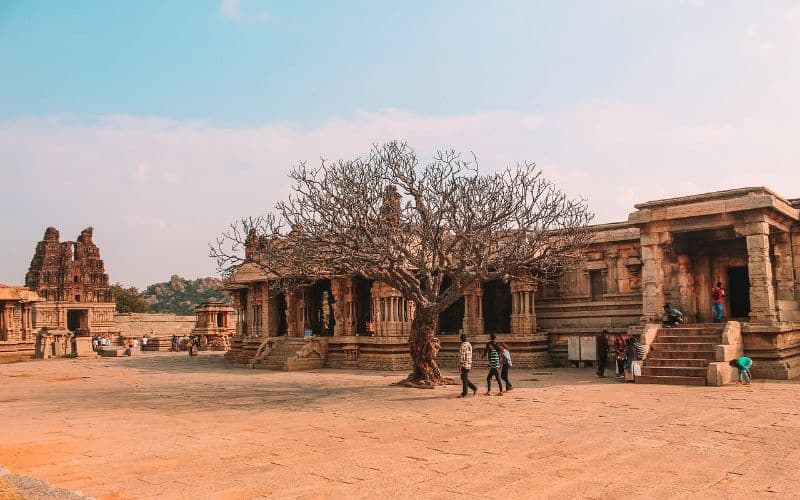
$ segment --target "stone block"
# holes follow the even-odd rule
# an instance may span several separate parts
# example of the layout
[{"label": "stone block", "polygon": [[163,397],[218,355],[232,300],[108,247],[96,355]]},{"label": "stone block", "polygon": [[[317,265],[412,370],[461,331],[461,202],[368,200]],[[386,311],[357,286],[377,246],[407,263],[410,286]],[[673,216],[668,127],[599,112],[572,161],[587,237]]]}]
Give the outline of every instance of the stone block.
[{"label": "stone block", "polygon": [[738,370],[732,367],[726,362],[710,362],[707,371],[707,385],[717,387],[738,381]]},{"label": "stone block", "polygon": [[95,352],[92,348],[91,337],[76,337],[73,339],[74,345],[74,354],[79,357],[91,357],[95,356]]}]

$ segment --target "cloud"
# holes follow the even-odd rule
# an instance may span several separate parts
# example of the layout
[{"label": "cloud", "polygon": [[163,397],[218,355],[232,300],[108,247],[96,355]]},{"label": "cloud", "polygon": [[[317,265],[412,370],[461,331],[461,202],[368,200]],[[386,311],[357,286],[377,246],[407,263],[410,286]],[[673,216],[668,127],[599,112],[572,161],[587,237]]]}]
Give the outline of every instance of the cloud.
[{"label": "cloud", "polygon": [[220,3],[219,11],[222,16],[237,22],[241,20],[241,9],[239,0],[221,0]]},{"label": "cloud", "polygon": [[800,157],[800,122],[784,118],[754,117],[733,121],[700,119],[674,115],[662,108],[626,102],[589,102],[539,114],[505,111],[433,116],[397,109],[359,112],[348,118],[331,118],[307,130],[285,121],[235,128],[161,118],[126,116],[104,116],[78,121],[61,116],[0,122],[0,167],[4,181],[0,186],[0,212],[13,213],[24,206],[26,216],[9,218],[6,224],[5,257],[0,264],[0,282],[21,282],[36,243],[47,225],[59,227],[66,238],[76,236],[82,227],[93,225],[112,280],[143,286],[177,273],[192,276],[213,275],[214,267],[207,255],[207,244],[238,217],[262,214],[290,192],[287,171],[297,162],[354,157],[366,153],[372,144],[395,138],[409,140],[423,158],[442,147],[475,153],[484,173],[520,161],[534,161],[568,194],[586,196],[600,223],[625,219],[636,202],[748,185],[769,185],[788,198],[798,196],[790,187],[800,185],[795,159]]}]

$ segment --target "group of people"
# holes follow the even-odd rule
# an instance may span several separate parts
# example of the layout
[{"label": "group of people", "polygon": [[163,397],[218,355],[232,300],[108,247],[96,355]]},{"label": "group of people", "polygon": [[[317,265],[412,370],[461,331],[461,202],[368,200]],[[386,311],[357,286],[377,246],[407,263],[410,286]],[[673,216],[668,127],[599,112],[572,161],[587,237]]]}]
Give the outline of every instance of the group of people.
[{"label": "group of people", "polygon": [[[512,366],[511,354],[507,346],[501,342],[496,342],[496,334],[490,334],[490,338],[480,357],[487,359],[489,368],[487,376],[487,391],[484,395],[491,395],[491,387],[492,379],[496,379],[498,386],[497,396],[501,396],[505,393],[513,389],[509,376],[509,371]],[[478,387],[469,380],[469,372],[472,368],[473,360],[473,348],[465,333],[460,335],[461,345],[459,352],[459,366],[462,385],[462,391],[459,397],[463,398],[467,396],[468,390],[472,391],[473,396],[477,394]],[[502,382],[506,382],[504,391]]]},{"label": "group of people", "polygon": [[189,356],[197,356],[200,345],[200,336],[196,335],[192,335],[188,337],[181,337],[173,334],[171,342],[171,351],[180,351],[184,349],[188,351]]},{"label": "group of people", "polygon": [[92,337],[92,346],[93,350],[97,351],[101,346],[110,346],[111,342],[107,335],[97,335]]},{"label": "group of people", "polygon": [[[633,338],[623,339],[622,335],[617,334],[614,339],[614,350],[617,378],[624,378],[625,372],[630,370],[634,361],[644,359],[644,346],[637,340]],[[608,330],[603,330],[597,339],[597,346],[596,344],[598,362],[597,371],[597,377],[605,377],[605,370],[608,363],[609,342],[608,337],[609,333]]]}]

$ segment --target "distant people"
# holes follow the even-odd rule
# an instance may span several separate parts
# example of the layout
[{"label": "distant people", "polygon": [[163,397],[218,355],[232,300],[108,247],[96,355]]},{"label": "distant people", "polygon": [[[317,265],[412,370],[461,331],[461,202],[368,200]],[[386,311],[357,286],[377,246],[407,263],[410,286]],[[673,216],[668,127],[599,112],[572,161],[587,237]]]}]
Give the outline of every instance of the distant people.
[{"label": "distant people", "polygon": [[730,366],[734,367],[738,369],[738,383],[740,384],[749,385],[751,380],[750,370],[752,366],[753,362],[751,358],[744,356],[733,359],[729,362]]},{"label": "distant people", "polygon": [[148,335],[146,334],[142,337],[141,342],[141,349],[142,351],[146,351],[147,349],[148,339]]},{"label": "distant people", "polygon": [[489,370],[487,377],[487,390],[486,395],[491,395],[491,384],[492,378],[496,379],[499,389],[498,396],[503,396],[503,389],[499,373],[500,365],[500,350],[498,345],[492,340],[487,345],[486,354],[488,358]]},{"label": "distant people", "polygon": [[462,392],[459,397],[463,398],[467,396],[468,389],[472,390],[474,396],[477,391],[477,386],[469,380],[469,371],[471,370],[473,358],[473,352],[472,345],[468,342],[466,334],[460,334],[461,345],[459,351],[459,363],[460,375],[462,383]]},{"label": "distant people", "polygon": [[501,378],[506,384],[505,392],[510,392],[513,388],[509,378],[509,370],[512,366],[511,356],[508,347],[503,342],[498,344],[500,350],[501,362]]},{"label": "distant people", "polygon": [[93,336],[92,341],[92,347],[94,351],[97,351],[99,347],[100,341],[98,337],[99,336]]},{"label": "distant people", "polygon": [[187,344],[188,355],[191,357],[196,355],[196,350],[195,352],[196,345],[193,337],[190,337]]},{"label": "distant people", "polygon": [[725,292],[723,288],[721,282],[717,282],[711,293],[712,297],[712,303],[713,323],[721,323],[724,316],[724,302]]},{"label": "distant people", "polygon": [[662,323],[666,328],[670,328],[677,325],[682,323],[684,319],[682,312],[676,308],[673,308],[669,303],[663,304],[663,311],[661,315]]},{"label": "distant people", "polygon": [[139,348],[139,340],[137,339],[132,339],[132,341],[130,343],[132,348],[137,349],[135,348]]},{"label": "distant people", "polygon": [[614,340],[614,347],[616,368],[617,378],[624,377],[627,347],[625,342],[621,334],[616,334]]},{"label": "distant people", "polygon": [[175,352],[179,351],[178,339],[178,335],[173,335],[171,341],[171,350]]},{"label": "distant people", "polygon": [[609,345],[607,336],[608,334],[608,330],[602,330],[601,334],[597,338],[596,344],[597,364],[597,377],[605,377],[604,373],[608,359],[608,351]]}]

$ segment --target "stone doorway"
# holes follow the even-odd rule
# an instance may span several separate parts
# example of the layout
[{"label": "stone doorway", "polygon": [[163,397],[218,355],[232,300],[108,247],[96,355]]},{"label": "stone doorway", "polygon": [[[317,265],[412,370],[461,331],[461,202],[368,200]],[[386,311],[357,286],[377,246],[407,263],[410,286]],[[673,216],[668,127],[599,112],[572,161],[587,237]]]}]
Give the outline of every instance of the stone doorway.
[{"label": "stone doorway", "polygon": [[306,302],[306,313],[305,324],[307,329],[310,329],[314,336],[333,336],[335,322],[333,310],[333,299],[330,280],[326,279],[315,282],[312,286],[307,289]]},{"label": "stone doorway", "polygon": [[[465,309],[465,302],[463,296],[456,301],[440,313],[439,318],[439,333],[446,334],[457,334],[463,329],[463,325]],[[453,280],[446,275],[443,279],[440,293],[441,297],[451,285]]]},{"label": "stone doorway", "polygon": [[353,279],[354,287],[354,300],[355,330],[356,335],[361,336],[366,336],[371,335],[370,326],[373,317],[372,304],[372,297],[371,290],[373,285],[373,281],[359,278]]},{"label": "stone doorway", "polygon": [[275,307],[275,315],[276,319],[275,324],[275,334],[278,336],[286,336],[288,332],[288,324],[286,316],[286,310],[287,306],[286,297],[284,292],[280,292],[274,297]]},{"label": "stone doorway", "polygon": [[88,310],[83,309],[81,310],[67,310],[67,329],[74,333],[81,329],[88,329]]},{"label": "stone doorway", "polygon": [[731,267],[727,269],[728,287],[728,298],[730,310],[727,315],[731,318],[749,319],[750,307],[750,285],[748,267]]},{"label": "stone doorway", "polygon": [[512,299],[510,286],[501,280],[495,280],[484,283],[483,288],[482,304],[484,323],[484,333],[510,333],[511,329],[511,317]]}]

